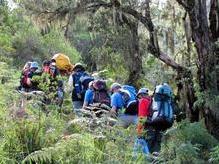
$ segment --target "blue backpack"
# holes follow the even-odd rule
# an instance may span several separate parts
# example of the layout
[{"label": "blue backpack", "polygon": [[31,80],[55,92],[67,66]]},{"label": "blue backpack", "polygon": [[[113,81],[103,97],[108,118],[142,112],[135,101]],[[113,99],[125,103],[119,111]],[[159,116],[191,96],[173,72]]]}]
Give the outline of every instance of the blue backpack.
[{"label": "blue backpack", "polygon": [[169,128],[173,125],[173,119],[174,121],[173,115],[172,96],[172,90],[169,85],[165,84],[161,85],[158,85],[155,90],[153,102],[152,104],[153,112],[151,120],[151,125],[156,129],[163,131]]},{"label": "blue backpack", "polygon": [[138,107],[137,94],[136,90],[133,86],[127,85],[123,85],[121,90],[120,90],[122,93],[122,95],[124,102],[126,110],[125,109],[125,114],[134,115],[136,115],[138,112]]},{"label": "blue backpack", "polygon": [[80,81],[82,88],[82,92],[86,92],[87,88],[88,90],[89,84],[90,82],[95,80],[94,79],[94,78],[85,73],[84,75],[80,77]]},{"label": "blue backpack", "polygon": [[85,93],[88,87],[89,82],[95,79],[93,79],[93,78],[89,76],[86,72],[82,71],[77,71],[79,72],[75,72],[73,75],[73,84],[75,93],[78,95],[78,94],[81,95],[82,99],[83,99]]}]

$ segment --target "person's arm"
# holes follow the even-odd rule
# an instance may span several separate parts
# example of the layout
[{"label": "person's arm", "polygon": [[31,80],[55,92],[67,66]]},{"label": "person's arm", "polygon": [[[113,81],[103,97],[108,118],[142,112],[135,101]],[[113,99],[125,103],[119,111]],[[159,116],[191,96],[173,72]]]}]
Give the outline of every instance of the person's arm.
[{"label": "person's arm", "polygon": [[117,107],[116,106],[112,106],[111,110],[110,111],[111,114],[116,114],[117,112]]},{"label": "person's arm", "polygon": [[117,110],[118,106],[117,99],[115,94],[114,93],[111,97],[111,110],[110,111],[111,115],[116,115],[118,108]]},{"label": "person's arm", "polygon": [[93,91],[89,89],[87,90],[86,90],[84,99],[83,108],[87,107],[91,102],[92,104],[93,95]]}]

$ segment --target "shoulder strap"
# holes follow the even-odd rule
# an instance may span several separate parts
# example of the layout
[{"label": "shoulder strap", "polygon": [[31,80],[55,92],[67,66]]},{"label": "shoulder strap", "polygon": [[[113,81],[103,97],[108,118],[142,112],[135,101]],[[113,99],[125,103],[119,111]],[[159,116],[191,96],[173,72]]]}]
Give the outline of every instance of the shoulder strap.
[{"label": "shoulder strap", "polygon": [[[169,101],[164,102],[166,101],[161,101],[160,108],[159,106],[158,116],[161,116],[161,112],[163,112],[163,116],[168,117],[166,118],[170,118],[171,109],[170,106],[171,105]],[[167,103],[167,111],[165,111],[165,103]]]},{"label": "shoulder strap", "polygon": [[74,73],[72,75],[73,86],[75,86],[75,82]]},{"label": "shoulder strap", "polygon": [[152,105],[153,101],[152,97],[148,98],[150,102],[149,107],[149,117],[152,117],[153,113]]}]

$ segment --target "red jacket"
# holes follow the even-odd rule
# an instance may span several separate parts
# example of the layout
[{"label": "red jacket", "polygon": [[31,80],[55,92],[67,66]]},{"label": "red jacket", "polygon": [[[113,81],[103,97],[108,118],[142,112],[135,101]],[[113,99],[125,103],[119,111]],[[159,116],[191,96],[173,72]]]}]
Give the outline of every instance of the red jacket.
[{"label": "red jacket", "polygon": [[138,110],[138,117],[148,117],[149,116],[150,110],[149,108],[151,104],[151,97],[147,96],[149,97],[143,98],[142,97],[139,101]]}]

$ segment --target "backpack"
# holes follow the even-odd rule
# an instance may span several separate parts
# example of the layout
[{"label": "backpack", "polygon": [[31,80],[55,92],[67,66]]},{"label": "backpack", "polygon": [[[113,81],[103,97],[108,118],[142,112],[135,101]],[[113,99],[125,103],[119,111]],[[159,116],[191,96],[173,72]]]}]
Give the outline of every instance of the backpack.
[{"label": "backpack", "polygon": [[57,78],[55,77],[59,75],[59,71],[57,67],[55,66],[57,65],[50,64],[49,69],[49,73],[53,78]]},{"label": "backpack", "polygon": [[80,77],[80,81],[82,88],[82,92],[84,92],[85,93],[89,86],[89,84],[91,81],[95,81],[93,80],[95,79],[87,74],[84,74],[84,75]]},{"label": "backpack", "polygon": [[95,103],[99,103],[104,104],[108,106],[110,106],[110,97],[107,91],[107,89],[106,82],[103,80],[95,80],[93,84],[94,91],[93,102]]},{"label": "backpack", "polygon": [[26,88],[29,87],[28,83],[28,79],[29,69],[27,69],[22,72],[21,81],[20,82],[22,87]]},{"label": "backpack", "polygon": [[125,114],[134,115],[136,115],[138,112],[138,105],[137,94],[136,90],[133,86],[127,85],[123,85],[121,90],[119,91],[121,91],[125,106],[126,110],[125,109]]},{"label": "backpack", "polygon": [[44,73],[48,73],[49,75],[49,69],[50,71],[49,65],[45,65],[47,66],[43,66],[42,72]]},{"label": "backpack", "polygon": [[69,57],[64,54],[60,53],[56,54],[51,58],[54,59],[56,61],[56,65],[59,70],[66,72],[71,72],[73,70],[73,66],[70,61]]},{"label": "backpack", "polygon": [[75,72],[72,76],[73,80],[74,91],[76,95],[81,95],[81,99],[83,100],[84,99],[84,95],[86,91],[86,90],[88,87],[89,82],[87,81],[89,81],[88,78],[86,79],[88,80],[83,80],[82,76],[83,77],[87,77],[90,76],[85,72],[83,71],[79,71]]},{"label": "backpack", "polygon": [[153,113],[151,117],[151,123],[150,123],[155,129],[163,131],[168,129],[169,128],[173,125],[173,115],[172,98],[172,89],[166,84],[162,84],[164,85],[158,85],[155,90],[152,106]]}]

